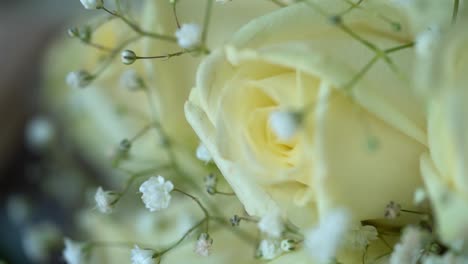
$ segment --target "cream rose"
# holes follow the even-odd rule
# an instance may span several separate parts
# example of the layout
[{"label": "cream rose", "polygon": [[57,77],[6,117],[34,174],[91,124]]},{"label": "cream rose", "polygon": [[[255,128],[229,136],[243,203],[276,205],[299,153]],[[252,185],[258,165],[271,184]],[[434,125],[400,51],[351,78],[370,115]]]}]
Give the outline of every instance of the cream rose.
[{"label": "cream rose", "polygon": [[[428,107],[428,127],[429,153],[425,153],[421,159],[421,169],[423,177],[434,211],[438,232],[443,242],[458,249],[463,246],[466,250],[466,241],[468,237],[468,146],[468,123],[466,119],[468,112],[467,99],[468,101],[467,82],[468,58],[467,54],[468,36],[466,32],[466,12],[457,25],[439,36],[433,40],[435,48],[432,55],[429,59],[430,67],[420,66],[429,71],[419,77],[424,79],[420,83],[431,84],[423,88],[429,100]],[[428,63],[427,58],[421,58],[421,62]]]},{"label": "cream rose", "polygon": [[[355,220],[381,219],[386,204],[393,199],[405,208],[412,208],[413,190],[422,183],[419,172],[419,156],[426,148],[425,124],[422,104],[405,81],[411,72],[412,49],[404,49],[389,55],[402,76],[398,76],[380,59],[350,90],[344,88],[372,58],[373,52],[306,4],[297,4],[254,20],[239,30],[224,47],[215,51],[204,60],[198,70],[196,84],[185,107],[187,119],[211,154],[214,160],[250,214],[260,216],[279,207],[288,218],[301,227],[310,226],[330,209],[341,207],[350,208]],[[343,23],[356,34],[384,50],[409,43],[412,39],[406,31],[404,19],[389,6],[377,3],[353,10],[343,17]],[[299,112],[304,116],[298,132],[291,140],[281,140],[271,131],[270,114],[277,110],[290,110]],[[322,9],[332,15],[348,8],[342,1],[327,1],[321,4]],[[372,15],[381,12],[403,24],[401,32],[393,31],[390,25]]]}]

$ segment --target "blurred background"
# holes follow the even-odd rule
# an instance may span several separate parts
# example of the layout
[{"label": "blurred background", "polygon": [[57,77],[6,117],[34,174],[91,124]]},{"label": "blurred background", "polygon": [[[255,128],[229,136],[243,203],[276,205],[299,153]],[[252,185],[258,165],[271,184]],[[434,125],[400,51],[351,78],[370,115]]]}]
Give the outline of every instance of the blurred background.
[{"label": "blurred background", "polygon": [[[79,206],[79,202],[83,197],[85,183],[86,179],[93,180],[95,174],[79,156],[71,145],[61,138],[60,126],[41,103],[41,66],[51,44],[59,38],[66,38],[66,30],[78,16],[82,17],[85,12],[78,0],[1,0],[0,5],[0,47],[2,62],[0,66],[0,111],[3,115],[0,136],[0,263],[63,263],[61,256],[63,236],[78,235],[70,228],[73,224],[70,211]],[[60,142],[62,150],[59,154],[49,146],[51,140]],[[76,171],[63,169],[67,162],[73,163],[71,167],[77,168]],[[60,156],[60,162],[56,162],[56,155]],[[69,197],[66,202],[61,197]],[[70,195],[62,196],[63,191]],[[64,186],[74,186],[68,189]],[[45,254],[51,250],[52,254]]]}]

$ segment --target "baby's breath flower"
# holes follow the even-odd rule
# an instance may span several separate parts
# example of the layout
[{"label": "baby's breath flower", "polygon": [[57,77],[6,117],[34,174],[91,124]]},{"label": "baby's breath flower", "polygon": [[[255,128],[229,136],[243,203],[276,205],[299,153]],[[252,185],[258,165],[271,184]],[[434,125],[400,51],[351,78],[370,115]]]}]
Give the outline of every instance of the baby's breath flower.
[{"label": "baby's breath flower", "polygon": [[269,120],[269,124],[271,128],[277,137],[281,140],[290,140],[296,133],[300,123],[300,119],[298,114],[293,112],[287,111],[273,111],[270,115]]},{"label": "baby's breath flower", "polygon": [[368,225],[364,226],[361,226],[357,228],[352,229],[348,234],[347,237],[347,242],[350,247],[354,249],[360,250],[365,249],[367,245],[368,246],[371,241],[379,239],[378,238],[378,232],[377,230],[374,226]]},{"label": "baby's breath flower", "polygon": [[438,39],[440,39],[441,35],[440,29],[439,28],[434,26],[435,27],[430,27],[427,29],[423,31],[416,36],[415,50],[419,56],[427,56],[432,54],[435,47]]},{"label": "baby's breath flower", "polygon": [[241,219],[238,215],[234,215],[234,216],[230,218],[230,222],[233,227],[235,226],[239,226]]},{"label": "baby's breath flower", "polygon": [[171,181],[167,181],[161,176],[156,176],[158,177],[153,176],[146,181],[140,186],[139,191],[143,194],[142,199],[146,207],[152,212],[167,208],[169,205],[171,198],[170,192],[172,191],[174,187]]},{"label": "baby's breath flower", "polygon": [[201,40],[201,35],[202,31],[200,26],[198,24],[192,23],[188,23],[190,24],[182,24],[182,26],[176,31],[175,35],[178,41],[179,46],[183,48],[188,49],[194,48],[200,44]]},{"label": "baby's breath flower", "polygon": [[125,89],[129,91],[137,91],[143,88],[144,88],[144,82],[143,80],[134,69],[130,69],[128,70],[127,70],[121,75],[120,80],[120,86]]},{"label": "baby's breath flower", "polygon": [[103,5],[103,0],[80,0],[82,5],[87,9],[98,9],[102,8],[104,4]]},{"label": "baby's breath flower", "polygon": [[262,240],[259,245],[258,252],[258,256],[263,259],[270,260],[271,260],[279,256],[282,252],[280,247],[279,247],[277,242],[272,240]]},{"label": "baby's breath flower", "polygon": [[414,227],[409,227],[404,230],[401,240],[402,241],[395,246],[389,262],[391,264],[399,264],[403,263],[410,264],[416,264],[421,256],[422,233],[418,228]]},{"label": "baby's breath flower", "polygon": [[96,208],[101,212],[107,214],[111,213],[113,209],[114,205],[117,200],[119,196],[115,193],[110,191],[104,191],[102,187],[99,187],[96,192],[95,196]]},{"label": "baby's breath flower", "polygon": [[419,205],[423,203],[426,199],[427,198],[426,193],[426,192],[423,187],[422,189],[421,187],[419,188],[417,188],[414,193],[413,201],[415,205]]},{"label": "baby's breath flower", "polygon": [[153,260],[153,255],[156,253],[152,250],[146,249],[140,249],[136,244],[134,248],[134,249],[131,250],[131,263],[134,264],[154,264],[156,263],[154,259]]},{"label": "baby's breath flower", "polygon": [[210,162],[212,159],[212,157],[210,153],[203,143],[200,143],[197,148],[196,151],[196,157],[200,160],[205,162],[206,163]]},{"label": "baby's breath flower", "polygon": [[199,237],[195,245],[194,252],[201,256],[209,256],[213,242],[213,241],[207,233],[202,233]]},{"label": "baby's breath flower", "polygon": [[320,222],[318,226],[305,234],[305,246],[314,259],[320,263],[326,263],[334,258],[342,243],[344,237],[348,229],[350,218],[348,211],[341,209],[335,209],[327,214]]},{"label": "baby's breath flower", "polygon": [[130,50],[125,50],[121,52],[121,60],[123,64],[128,65],[132,64],[136,61],[137,57],[134,51]]},{"label": "baby's breath flower", "polygon": [[76,242],[68,238],[65,238],[64,243],[65,241],[65,247],[63,252],[63,256],[65,260],[68,264],[79,264],[84,263],[85,256],[83,251],[84,245],[84,243],[82,243]]},{"label": "baby's breath flower", "polygon": [[270,211],[262,217],[258,223],[258,227],[260,230],[262,232],[273,238],[277,238],[280,237],[284,229],[284,226],[282,218],[279,210],[274,210]]},{"label": "baby's breath flower", "polygon": [[35,149],[42,149],[48,146],[54,136],[55,132],[54,128],[51,122],[48,118],[44,117],[37,117],[28,122],[26,130],[26,140],[29,146]]},{"label": "baby's breath flower", "polygon": [[74,71],[69,73],[66,77],[66,82],[69,87],[74,88],[83,88],[87,86],[90,82],[92,80],[92,76],[86,71],[84,70],[80,70],[78,71]]},{"label": "baby's breath flower", "polygon": [[216,175],[215,175],[211,173],[204,178],[205,188],[206,186],[206,191],[210,194],[214,194],[216,193],[217,185],[218,180],[217,179]]},{"label": "baby's breath flower", "polygon": [[384,214],[385,218],[389,219],[393,219],[397,218],[400,214],[401,208],[400,204],[393,202],[395,201],[390,201],[390,203],[386,206]]},{"label": "baby's breath flower", "polygon": [[280,244],[281,248],[284,252],[288,252],[293,250],[295,249],[297,245],[297,241],[290,239],[283,239]]}]

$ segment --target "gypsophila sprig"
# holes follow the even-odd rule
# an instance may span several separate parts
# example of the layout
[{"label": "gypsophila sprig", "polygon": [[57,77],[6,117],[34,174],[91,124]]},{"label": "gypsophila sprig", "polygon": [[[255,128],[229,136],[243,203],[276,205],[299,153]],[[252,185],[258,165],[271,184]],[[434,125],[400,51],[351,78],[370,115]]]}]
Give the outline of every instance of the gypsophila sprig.
[{"label": "gypsophila sprig", "polygon": [[106,214],[110,214],[112,211],[116,202],[117,202],[120,196],[116,193],[111,191],[104,191],[102,187],[98,187],[97,192],[96,190],[95,196],[96,208],[101,212]]},{"label": "gypsophila sprig", "polygon": [[296,240],[290,239],[283,239],[280,244],[281,250],[284,250],[282,251],[287,252],[295,250],[298,244]]},{"label": "gypsophila sprig", "polygon": [[69,87],[74,88],[83,88],[85,87],[92,81],[93,77],[91,74],[84,70],[80,70],[78,71],[74,71],[69,73],[66,77],[66,82]]},{"label": "gypsophila sprig", "polygon": [[202,233],[197,240],[194,250],[195,253],[201,256],[205,256],[206,257],[210,255],[211,249],[213,243],[213,239],[206,233]]},{"label": "gypsophila sprig", "polygon": [[342,244],[349,227],[349,223],[351,219],[350,214],[346,209],[334,209],[328,213],[325,217],[321,219],[319,225],[315,228],[305,233],[305,247],[315,261],[321,264],[323,263],[327,263],[335,257]]},{"label": "gypsophila sprig", "polygon": [[64,238],[65,247],[63,253],[64,260],[69,264],[80,264],[84,263],[85,257],[84,250],[84,243],[76,242],[68,238]]},{"label": "gypsophila sprig", "polygon": [[155,253],[155,251],[148,249],[142,249],[135,245],[135,246],[131,251],[131,263],[134,264],[156,264],[155,259],[153,259],[153,257]]},{"label": "gypsophila sprig", "polygon": [[364,225],[366,226],[360,226],[352,229],[347,233],[346,242],[348,246],[354,249],[359,250],[363,250],[373,241],[377,240],[378,238],[378,233],[377,229],[373,226],[369,225]]},{"label": "gypsophila sprig", "polygon": [[259,245],[257,255],[261,258],[267,260],[271,260],[276,258],[281,255],[282,252],[280,247],[277,241],[271,240],[261,240],[260,244]]},{"label": "gypsophila sprig", "polygon": [[169,205],[171,198],[170,192],[174,189],[174,187],[171,181],[167,181],[161,176],[156,176],[158,177],[153,176],[146,181],[140,186],[139,190],[142,194],[142,200],[147,208],[152,212],[161,210],[167,208]]},{"label": "gypsophila sprig", "polygon": [[260,231],[266,234],[270,237],[275,238],[279,238],[281,235],[284,229],[284,224],[279,210],[272,210],[267,213],[262,217],[258,223],[258,227]]},{"label": "gypsophila sprig", "polygon": [[103,7],[104,5],[103,0],[80,0],[82,5],[87,9],[99,9]]},{"label": "gypsophila sprig", "polygon": [[401,205],[393,201],[389,201],[391,202],[386,206],[384,213],[385,218],[390,219],[394,219],[400,216],[401,209]]},{"label": "gypsophila sprig", "polygon": [[416,264],[421,256],[422,251],[422,246],[423,234],[421,230],[415,227],[410,226],[405,229],[402,236],[401,242],[395,245],[394,251],[391,256],[389,263],[392,264],[399,264],[403,263],[410,264]]},{"label": "gypsophila sprig", "polygon": [[191,49],[195,48],[201,44],[201,38],[202,30],[200,26],[200,25],[194,23],[191,23],[187,24],[182,24],[180,28],[176,31],[175,35],[177,39],[179,46],[185,49]]}]

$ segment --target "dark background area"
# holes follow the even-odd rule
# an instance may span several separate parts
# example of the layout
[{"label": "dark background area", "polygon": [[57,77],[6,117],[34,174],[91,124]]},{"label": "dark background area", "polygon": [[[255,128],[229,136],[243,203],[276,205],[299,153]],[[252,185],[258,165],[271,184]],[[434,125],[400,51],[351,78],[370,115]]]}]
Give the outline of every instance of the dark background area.
[{"label": "dark background area", "polygon": [[[39,115],[44,115],[46,111],[40,102],[41,77],[42,63],[44,55],[48,50],[51,43],[57,39],[66,35],[66,29],[77,16],[82,16],[85,12],[78,0],[0,0],[0,51],[1,55],[0,72],[0,110],[2,121],[0,132],[0,262],[13,263],[61,263],[61,245],[57,246],[51,257],[39,262],[29,259],[23,250],[25,230],[34,225],[45,222],[49,222],[58,227],[61,233],[65,235],[73,232],[70,211],[72,207],[64,207],[63,203],[44,191],[43,185],[47,178],[54,170],[46,160],[44,153],[32,150],[25,143],[25,131],[29,121]],[[11,217],[11,209],[12,201],[19,197],[28,210],[27,216],[20,220]],[[22,211],[16,208],[16,212]]]}]

